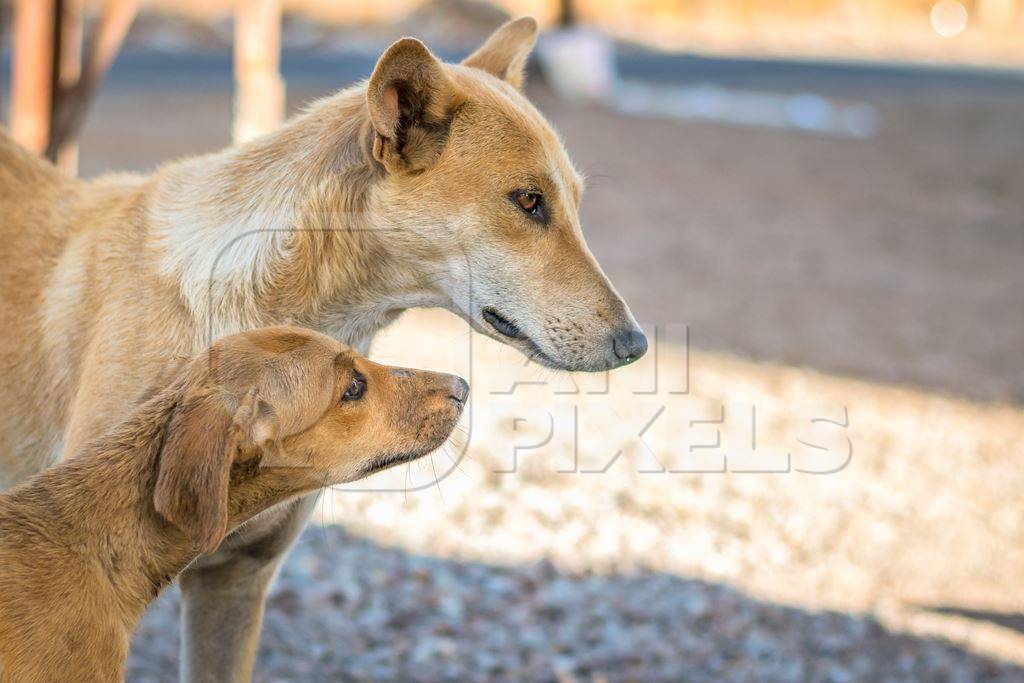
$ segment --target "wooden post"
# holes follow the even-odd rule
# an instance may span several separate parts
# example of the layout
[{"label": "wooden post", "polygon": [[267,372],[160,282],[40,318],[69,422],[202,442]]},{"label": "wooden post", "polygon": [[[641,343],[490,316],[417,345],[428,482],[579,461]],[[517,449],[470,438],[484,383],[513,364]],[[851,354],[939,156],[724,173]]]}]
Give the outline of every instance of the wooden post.
[{"label": "wooden post", "polygon": [[[51,109],[53,113],[52,121],[56,121],[57,114],[66,103],[65,98],[79,82],[82,71],[83,27],[83,13],[82,0],[57,0],[58,4],[57,20],[59,21],[55,57],[57,61],[57,87]],[[70,176],[77,176],[78,162],[78,141],[77,137],[66,140],[55,148],[55,164]]]},{"label": "wooden post", "polygon": [[562,29],[569,29],[575,26],[576,22],[576,15],[573,0],[559,0],[559,7],[558,26]]},{"label": "wooden post", "polygon": [[285,107],[285,84],[279,73],[281,21],[281,0],[237,0],[235,21],[234,60],[236,87],[234,120],[232,133],[235,143],[243,142],[276,129],[284,119]]},{"label": "wooden post", "polygon": [[138,0],[109,0],[104,10],[99,27],[90,46],[87,60],[80,76],[69,89],[60,91],[59,107],[55,113],[54,124],[47,147],[47,155],[55,160],[58,156],[58,150],[75,143],[82,127],[89,107],[104,76],[118,53],[126,35],[133,22],[138,10]]},{"label": "wooden post", "polygon": [[50,133],[53,96],[55,17],[56,7],[55,0],[16,0],[14,7],[12,54],[12,94],[10,123],[12,136],[21,144],[34,152],[41,153],[46,149]]}]

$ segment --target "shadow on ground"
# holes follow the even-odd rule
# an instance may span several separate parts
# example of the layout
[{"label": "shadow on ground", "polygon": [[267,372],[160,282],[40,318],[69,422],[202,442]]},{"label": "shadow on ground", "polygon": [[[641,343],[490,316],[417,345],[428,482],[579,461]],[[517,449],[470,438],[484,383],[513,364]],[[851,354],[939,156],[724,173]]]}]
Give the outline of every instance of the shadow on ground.
[{"label": "shadow on ground", "polygon": [[[806,610],[755,600],[728,586],[653,572],[606,576],[566,573],[547,563],[501,566],[414,555],[349,535],[338,526],[308,529],[290,557],[270,597],[255,681],[393,680],[398,681],[821,681],[1024,680],[1023,668],[971,653],[948,641],[893,633],[871,616]],[[154,604],[136,635],[129,663],[128,681],[176,681],[178,594],[173,590]]]}]

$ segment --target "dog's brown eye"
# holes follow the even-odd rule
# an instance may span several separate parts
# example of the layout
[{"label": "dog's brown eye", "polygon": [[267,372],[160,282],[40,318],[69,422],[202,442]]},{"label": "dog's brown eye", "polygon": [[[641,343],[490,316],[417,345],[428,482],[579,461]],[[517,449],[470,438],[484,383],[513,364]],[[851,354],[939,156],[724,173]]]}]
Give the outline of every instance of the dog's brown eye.
[{"label": "dog's brown eye", "polygon": [[366,382],[364,377],[358,373],[354,373],[349,385],[342,397],[342,401],[346,401],[359,400],[365,394],[366,388]]},{"label": "dog's brown eye", "polygon": [[542,195],[540,193],[522,190],[519,190],[512,193],[512,198],[522,210],[532,217],[540,220],[544,220]]},{"label": "dog's brown eye", "polygon": [[540,200],[540,196],[534,193],[522,192],[517,195],[517,201],[521,208],[526,211],[531,212],[535,210],[539,204]]}]

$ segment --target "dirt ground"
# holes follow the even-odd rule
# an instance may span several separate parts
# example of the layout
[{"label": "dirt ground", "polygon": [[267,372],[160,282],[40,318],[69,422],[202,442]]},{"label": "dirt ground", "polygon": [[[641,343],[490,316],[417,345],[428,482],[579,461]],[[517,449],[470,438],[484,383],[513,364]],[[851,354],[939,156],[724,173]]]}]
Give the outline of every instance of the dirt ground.
[{"label": "dirt ground", "polygon": [[[567,396],[542,386],[508,399],[498,388],[517,359],[488,343],[473,342],[474,413],[467,421],[468,454],[448,477],[445,454],[382,481],[410,493],[335,492],[287,565],[271,600],[260,663],[261,680],[989,680],[1024,680],[1024,614],[1020,435],[1024,432],[1024,311],[1024,135],[1024,87],[958,80],[918,87],[828,78],[827,74],[798,87],[879,107],[883,127],[873,140],[849,140],[709,123],[628,120],[598,108],[560,102],[535,83],[530,94],[557,126],[589,181],[582,216],[590,245],[641,321],[650,326],[685,324],[692,348],[670,343],[661,350],[659,376],[691,379],[688,395],[639,397],[625,383],[604,397]],[[92,113],[83,146],[83,173],[151,168],[162,160],[216,148],[228,141],[231,83],[205,74],[172,73],[150,77],[115,75]],[[851,460],[836,474],[772,473],[656,476],[643,474],[644,454],[636,435],[659,401],[705,420],[722,412],[726,447],[744,436],[732,417],[748,403],[758,410],[760,445],[796,451],[805,417],[847,418]],[[468,372],[464,329],[443,313],[418,313],[401,322],[374,350],[384,360]],[[171,680],[176,661],[173,593],[146,616],[131,661],[132,680]],[[590,432],[590,455],[621,446],[625,456],[604,475],[564,474],[574,405],[593,421],[612,409],[616,420]],[[544,420],[516,433],[511,419],[540,405],[550,415],[554,438],[505,474],[516,445],[535,443]],[[648,436],[660,458],[684,456],[691,437],[671,418]],[[308,74],[290,80],[291,106],[346,83]],[[779,86],[769,72],[744,77],[768,90]]]}]

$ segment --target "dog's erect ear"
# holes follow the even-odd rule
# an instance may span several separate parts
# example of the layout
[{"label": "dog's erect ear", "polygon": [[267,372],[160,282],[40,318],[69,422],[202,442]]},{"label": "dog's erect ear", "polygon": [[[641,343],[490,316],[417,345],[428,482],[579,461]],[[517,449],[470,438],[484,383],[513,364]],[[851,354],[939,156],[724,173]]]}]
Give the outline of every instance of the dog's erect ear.
[{"label": "dog's erect ear", "polygon": [[525,66],[536,41],[538,33],[538,25],[534,17],[522,17],[506,23],[496,30],[481,47],[463,61],[464,65],[483,70],[509,83],[517,88],[522,88]]},{"label": "dog's erect ear", "polygon": [[367,101],[370,118],[376,133],[373,150],[374,156],[390,172],[424,170],[434,163],[444,147],[453,110],[459,104],[456,89],[439,62],[419,40],[404,37],[387,49],[378,62],[368,83]]},{"label": "dog's erect ear", "polygon": [[276,419],[267,405],[252,391],[240,400],[229,393],[216,389],[205,388],[185,395],[169,420],[162,450],[159,457],[159,466],[154,495],[154,505],[157,512],[185,533],[202,554],[216,550],[227,531],[228,514],[227,502],[231,465],[238,458],[269,441],[276,442]]}]

